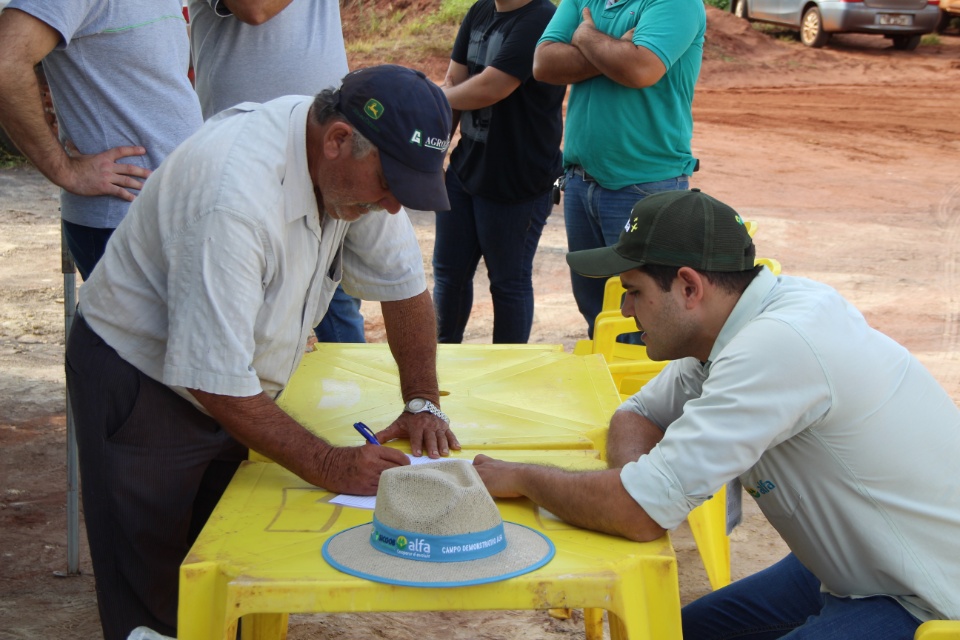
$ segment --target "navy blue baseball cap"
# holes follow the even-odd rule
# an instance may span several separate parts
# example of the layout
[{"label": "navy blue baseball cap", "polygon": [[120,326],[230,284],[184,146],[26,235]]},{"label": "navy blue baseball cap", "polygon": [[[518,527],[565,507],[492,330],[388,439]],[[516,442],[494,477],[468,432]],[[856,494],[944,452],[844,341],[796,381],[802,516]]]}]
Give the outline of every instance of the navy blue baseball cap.
[{"label": "navy blue baseball cap", "polygon": [[351,125],[378,148],[386,182],[390,190],[403,206],[416,210],[441,211],[450,209],[444,178],[443,166],[452,128],[452,111],[443,91],[420,71],[396,65],[381,65],[357,70],[346,75],[339,90],[339,110]]}]

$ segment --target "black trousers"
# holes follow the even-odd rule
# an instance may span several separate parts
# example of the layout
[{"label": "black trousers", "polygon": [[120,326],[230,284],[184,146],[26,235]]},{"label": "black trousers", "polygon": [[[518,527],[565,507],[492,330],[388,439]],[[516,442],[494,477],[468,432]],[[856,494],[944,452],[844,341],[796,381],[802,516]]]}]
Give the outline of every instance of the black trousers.
[{"label": "black trousers", "polygon": [[75,417],[84,515],[95,576],[99,610],[105,640],[125,640],[132,629],[142,624],[168,636],[176,636],[179,567],[247,451],[214,421],[176,393],[126,362],[89,327],[79,313],[67,342],[66,359],[67,386]]}]

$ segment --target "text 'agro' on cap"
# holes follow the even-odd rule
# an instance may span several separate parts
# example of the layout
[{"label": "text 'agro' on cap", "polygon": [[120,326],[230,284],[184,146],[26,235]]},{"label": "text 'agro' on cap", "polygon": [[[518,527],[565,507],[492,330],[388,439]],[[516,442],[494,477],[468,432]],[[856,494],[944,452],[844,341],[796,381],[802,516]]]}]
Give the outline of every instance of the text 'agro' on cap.
[{"label": "text 'agro' on cap", "polygon": [[418,210],[446,210],[450,208],[444,181],[443,166],[452,128],[452,111],[441,89],[419,71],[396,65],[381,65],[354,71],[345,76],[339,91],[339,110],[348,121],[379,150],[384,176],[391,192],[403,206]]}]

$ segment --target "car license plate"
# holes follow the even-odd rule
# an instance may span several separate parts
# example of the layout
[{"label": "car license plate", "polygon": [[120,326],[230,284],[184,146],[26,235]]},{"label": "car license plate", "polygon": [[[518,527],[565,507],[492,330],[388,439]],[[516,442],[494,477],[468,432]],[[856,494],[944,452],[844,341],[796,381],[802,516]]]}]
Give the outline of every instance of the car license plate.
[{"label": "car license plate", "polygon": [[913,26],[913,16],[908,14],[879,14],[877,17],[877,24],[881,25],[902,26]]}]

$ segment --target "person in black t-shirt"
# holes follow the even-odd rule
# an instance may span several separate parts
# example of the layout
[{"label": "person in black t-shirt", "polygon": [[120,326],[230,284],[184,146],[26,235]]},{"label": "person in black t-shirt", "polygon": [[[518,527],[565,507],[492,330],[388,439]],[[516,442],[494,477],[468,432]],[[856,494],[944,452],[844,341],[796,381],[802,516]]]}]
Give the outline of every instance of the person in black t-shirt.
[{"label": "person in black t-shirt", "polygon": [[566,87],[536,81],[532,75],[534,47],[556,10],[548,0],[479,0],[468,12],[458,31],[443,89],[454,111],[454,129],[459,122],[461,140],[451,154],[446,183],[452,210],[437,213],[433,262],[439,343],[461,343],[473,302],[473,278],[481,256],[488,270],[494,309],[493,343],[527,343],[531,329],[534,305],[532,279],[533,258],[544,226],[552,208],[551,187],[561,172],[562,103]]}]

